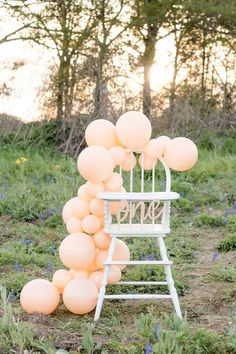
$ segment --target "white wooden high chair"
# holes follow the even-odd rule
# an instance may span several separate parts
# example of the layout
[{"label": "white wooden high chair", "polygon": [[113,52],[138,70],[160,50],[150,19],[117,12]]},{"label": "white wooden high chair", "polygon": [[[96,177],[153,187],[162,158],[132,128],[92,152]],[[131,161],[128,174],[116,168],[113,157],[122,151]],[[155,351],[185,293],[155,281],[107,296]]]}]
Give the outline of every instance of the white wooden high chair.
[{"label": "white wooden high chair", "polygon": [[[156,177],[155,162],[153,159],[151,177],[151,185],[148,192],[146,190],[148,189],[147,182],[150,186],[150,181],[144,181],[144,153],[140,151],[141,157],[141,178],[139,178],[140,188],[140,192],[134,192],[134,179],[137,168],[133,169],[133,159],[130,158],[129,187],[129,192],[106,192],[98,193],[97,197],[104,200],[105,208],[105,232],[111,235],[112,240],[108,252],[108,256],[105,262],[105,269],[102,283],[99,294],[94,320],[95,322],[99,319],[104,299],[171,299],[177,315],[182,318],[177,292],[175,288],[171,272],[171,266],[172,262],[168,260],[164,239],[167,234],[170,233],[170,207],[171,201],[179,198],[179,194],[171,191],[171,178],[170,171],[163,159],[158,160],[163,164],[165,172],[166,183],[164,192],[156,192]],[[112,265],[150,265],[163,266],[165,271],[166,281],[121,281],[116,284],[122,285],[148,285],[167,286],[170,294],[106,294],[106,289],[110,267]],[[113,261],[112,259],[115,248],[116,238],[118,237],[157,238],[157,243],[160,253],[160,260],[147,260]],[[125,201],[129,206],[129,213],[128,220],[124,223],[120,222],[119,214],[117,219],[111,216],[110,207],[110,202],[115,202]],[[138,222],[133,222],[134,216],[132,212],[132,206],[141,202],[148,203],[153,213],[151,220],[147,223],[141,212]],[[158,215],[162,217],[157,224],[155,218],[155,208],[153,203],[161,203],[164,205]],[[120,166],[120,173],[122,176],[122,170]],[[132,151],[129,156],[132,157]]]}]

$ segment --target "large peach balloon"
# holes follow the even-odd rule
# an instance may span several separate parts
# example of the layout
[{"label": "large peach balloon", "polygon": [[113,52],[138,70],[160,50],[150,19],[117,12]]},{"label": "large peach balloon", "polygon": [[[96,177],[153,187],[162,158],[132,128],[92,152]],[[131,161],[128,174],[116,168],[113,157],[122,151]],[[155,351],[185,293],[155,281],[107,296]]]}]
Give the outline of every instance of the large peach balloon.
[{"label": "large peach balloon", "polygon": [[90,279],[82,278],[77,278],[70,281],[66,286],[63,293],[63,301],[66,308],[72,313],[82,315],[88,313],[94,309],[96,305],[98,297],[98,291],[96,286]]},{"label": "large peach balloon", "polygon": [[75,233],[79,233],[83,231],[82,228],[81,224],[81,220],[75,217],[71,217],[73,218],[70,218],[67,222],[66,226],[69,233],[70,234]]},{"label": "large peach balloon", "polygon": [[59,249],[59,255],[61,260],[63,264],[69,268],[80,270],[85,270],[93,260],[95,255],[96,248],[92,237],[86,234],[82,233],[76,233],[68,236],[61,242]]},{"label": "large peach balloon", "polygon": [[84,200],[82,200],[78,197],[76,197],[71,199],[65,204],[65,205],[62,212],[62,216],[65,223],[72,217],[76,217],[81,219],[85,217],[85,216],[89,214],[89,209],[88,202]]},{"label": "large peach balloon", "polygon": [[135,167],[137,162],[135,157],[133,153],[128,152],[126,153],[126,157],[125,159],[121,165],[121,166],[124,171],[130,171],[131,169],[131,158],[132,160],[132,169],[136,168]]},{"label": "large peach balloon", "polygon": [[72,279],[72,275],[67,270],[63,269],[59,269],[54,273],[52,281],[53,283],[57,288],[60,293],[62,293],[64,288],[68,282]]},{"label": "large peach balloon", "polygon": [[198,151],[196,146],[190,139],[183,137],[179,137],[170,141],[165,148],[164,159],[169,167],[174,170],[179,171],[185,171],[193,167],[197,161],[198,157]]},{"label": "large peach balloon", "polygon": [[98,269],[104,269],[105,266],[104,263],[106,260],[108,256],[108,251],[102,250],[101,250],[97,252],[95,257],[94,262]]},{"label": "large peach balloon", "polygon": [[93,234],[97,232],[100,228],[101,227],[101,223],[100,218],[94,215],[87,215],[82,221],[82,227],[84,231],[85,232],[89,234]]},{"label": "large peach balloon", "polygon": [[145,170],[152,170],[152,168],[156,166],[157,162],[157,160],[150,157],[146,154],[142,155],[142,153],[139,157],[139,164],[141,168],[143,164],[144,171]]},{"label": "large peach balloon", "polygon": [[104,209],[104,201],[100,199],[96,198],[90,201],[89,206],[90,212],[94,215],[100,217],[98,216],[103,216],[105,212]]},{"label": "large peach balloon", "polygon": [[104,147],[95,145],[94,146],[90,146],[84,149],[79,155],[77,163],[78,169],[82,177],[94,183],[100,183],[107,179],[112,173],[115,165],[113,157],[110,151]]},{"label": "large peach balloon", "polygon": [[116,165],[121,165],[124,161],[126,157],[126,153],[125,149],[119,146],[115,146],[111,148],[110,151],[111,152],[114,159]]},{"label": "large peach balloon", "polygon": [[98,290],[100,290],[100,286],[101,287],[104,274],[102,271],[96,271],[92,273],[91,273],[89,277],[89,278],[96,286]]},{"label": "large peach balloon", "polygon": [[93,199],[94,198],[96,198],[97,194],[97,193],[105,191],[104,190],[104,184],[102,183],[94,183],[90,181],[87,181],[85,185],[86,192],[87,192],[89,196]]},{"label": "large peach balloon", "polygon": [[118,144],[118,141],[116,135],[116,130],[114,124],[107,120],[103,119],[97,119],[99,120],[95,120],[88,125],[85,132],[85,138],[86,142],[89,146],[92,145],[98,145],[103,146],[107,148],[110,148]]},{"label": "large peach balloon", "polygon": [[155,139],[151,139],[147,144],[144,150],[146,155],[147,154],[150,158],[154,158],[154,159],[162,157],[165,151],[165,149],[167,145],[171,140],[169,137],[165,136],[161,136]]},{"label": "large peach balloon", "polygon": [[132,150],[137,150],[141,148],[146,145],[149,140],[151,136],[152,130],[151,124],[149,120],[143,113],[135,111],[131,111],[123,114],[118,120],[116,124],[116,133],[119,140],[122,144]]},{"label": "large peach balloon", "polygon": [[78,193],[77,194],[79,198],[88,202],[93,198],[91,197],[90,196],[87,192],[86,189],[85,185],[86,187],[86,184],[82,185],[81,185],[78,190]]},{"label": "large peach balloon", "polygon": [[114,284],[120,281],[122,275],[121,272],[120,268],[117,266],[112,265],[110,268],[108,278],[108,283],[110,284]]},{"label": "large peach balloon", "polygon": [[[117,239],[116,238],[115,250],[112,259],[115,261],[129,261],[130,259],[130,252],[128,247],[124,241]],[[125,265],[117,265],[121,270],[125,268],[127,266]]]},{"label": "large peach balloon", "polygon": [[106,191],[119,191],[121,188],[123,183],[123,179],[119,173],[114,172],[108,179],[104,181],[104,186]]},{"label": "large peach balloon", "polygon": [[41,279],[36,279],[27,283],[23,288],[21,292],[20,298],[20,302],[22,307],[27,313],[31,314],[35,312],[41,313],[46,315],[50,314],[55,311],[59,304],[60,299],[60,295],[58,290],[56,286],[52,283],[47,280]]},{"label": "large peach balloon", "polygon": [[111,241],[111,237],[110,235],[105,233],[103,229],[102,229],[98,231],[93,237],[95,244],[99,249],[103,250],[107,250],[109,248]]}]

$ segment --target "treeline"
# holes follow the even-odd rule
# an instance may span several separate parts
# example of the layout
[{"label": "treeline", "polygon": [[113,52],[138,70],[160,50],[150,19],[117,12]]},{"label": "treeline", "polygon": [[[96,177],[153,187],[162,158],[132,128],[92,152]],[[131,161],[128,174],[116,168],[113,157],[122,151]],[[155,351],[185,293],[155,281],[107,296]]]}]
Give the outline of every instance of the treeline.
[{"label": "treeline", "polygon": [[[219,130],[235,127],[235,97],[236,43],[235,39],[236,29],[236,0],[230,0],[101,0],[66,0],[44,1],[23,0],[13,1],[1,0],[0,6],[19,21],[19,28],[0,39],[0,43],[15,40],[31,41],[48,49],[48,53],[56,58],[57,65],[52,66],[50,76],[42,89],[41,95],[48,98],[44,101],[44,110],[48,116],[66,120],[76,117],[90,119],[103,118],[114,119],[126,110],[142,110],[152,121],[154,125],[183,133],[187,130],[201,132],[203,128]],[[151,69],[159,54],[156,50],[157,43],[170,35],[174,46],[165,50],[172,50],[171,79],[168,85],[158,92],[151,90]],[[133,91],[130,85],[131,76],[141,83],[138,93]]]}]

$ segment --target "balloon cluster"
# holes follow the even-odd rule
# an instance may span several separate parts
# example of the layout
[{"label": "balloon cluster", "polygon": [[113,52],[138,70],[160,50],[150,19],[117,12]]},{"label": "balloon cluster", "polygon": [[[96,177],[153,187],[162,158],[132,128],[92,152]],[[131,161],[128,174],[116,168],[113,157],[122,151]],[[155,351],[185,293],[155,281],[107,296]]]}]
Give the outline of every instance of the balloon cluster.
[{"label": "balloon cluster", "polygon": [[[177,171],[184,171],[189,169],[197,162],[198,152],[196,146],[191,140],[181,137],[173,139],[163,136],[151,140],[152,127],[149,120],[143,113],[132,111],[124,114],[119,118],[115,126],[109,121],[101,119],[91,122],[86,129],[85,138],[88,145],[79,155],[77,165],[79,172],[86,181],[78,190],[78,195],[67,202],[63,208],[62,217],[69,234],[61,243],[59,249],[59,255],[62,262],[67,269],[59,269],[54,273],[52,282],[41,279],[32,280],[23,287],[20,298],[21,304],[25,311],[29,313],[38,312],[46,314],[52,313],[59,304],[61,295],[66,308],[74,314],[86,314],[95,308],[104,273],[104,263],[107,258],[111,239],[110,235],[104,232],[104,202],[97,197],[97,193],[103,191],[124,192],[122,176],[114,171],[116,166],[121,166],[124,171],[128,171],[137,165],[135,152],[144,152],[144,160],[140,156],[138,162],[146,170],[152,169],[154,160],[156,164],[159,158],[163,158],[170,168]],[[131,258],[128,246],[122,241],[117,238],[113,260],[127,261]],[[107,283],[112,284],[118,282],[121,278],[121,271],[126,267],[123,265],[111,265]],[[118,202],[110,202],[110,209],[112,216],[123,207]]]}]

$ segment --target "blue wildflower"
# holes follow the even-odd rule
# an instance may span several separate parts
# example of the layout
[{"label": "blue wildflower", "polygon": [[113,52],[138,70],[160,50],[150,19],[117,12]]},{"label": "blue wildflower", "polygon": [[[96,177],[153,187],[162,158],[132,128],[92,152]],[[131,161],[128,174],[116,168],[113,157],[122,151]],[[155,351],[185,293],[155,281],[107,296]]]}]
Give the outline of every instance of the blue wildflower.
[{"label": "blue wildflower", "polygon": [[159,334],[159,330],[158,325],[159,324],[155,323],[154,328],[154,337],[156,341],[159,339],[158,334]]},{"label": "blue wildflower", "polygon": [[29,239],[23,239],[18,242],[23,245],[28,245],[32,244],[33,241]]},{"label": "blue wildflower", "polygon": [[17,262],[13,265],[13,268],[16,273],[17,272],[22,272],[23,270],[23,269],[22,265]]},{"label": "blue wildflower", "polygon": [[56,250],[54,246],[53,245],[49,247],[48,250],[48,251],[51,255],[55,255]]},{"label": "blue wildflower", "polygon": [[39,214],[39,219],[40,221],[44,221],[45,219],[45,215],[43,214]]},{"label": "blue wildflower", "polygon": [[150,343],[148,343],[145,348],[145,354],[152,354],[153,352],[153,350]]},{"label": "blue wildflower", "polygon": [[212,257],[212,261],[216,261],[220,254],[218,253],[220,252],[214,252]]},{"label": "blue wildflower", "polygon": [[182,197],[184,196],[184,192],[182,190],[180,193],[181,198]]},{"label": "blue wildflower", "polygon": [[225,214],[225,222],[227,225],[228,221],[228,217],[229,211],[230,210],[226,209]]},{"label": "blue wildflower", "polygon": [[155,254],[153,253],[151,253],[149,257],[150,262],[151,261],[154,261],[155,259]]},{"label": "blue wildflower", "polygon": [[17,299],[15,294],[13,293],[15,292],[9,292],[8,294],[7,301],[10,302],[16,301],[16,299]]},{"label": "blue wildflower", "polygon": [[53,213],[49,208],[47,211],[48,216],[54,215],[53,214]]},{"label": "blue wildflower", "polygon": [[234,201],[233,205],[233,209],[236,209],[236,201]]},{"label": "blue wildflower", "polygon": [[53,266],[51,261],[49,260],[47,264],[47,271],[48,273],[52,273],[53,269]]},{"label": "blue wildflower", "polygon": [[58,214],[59,213],[59,209],[58,208],[54,208],[53,211],[54,214]]}]

